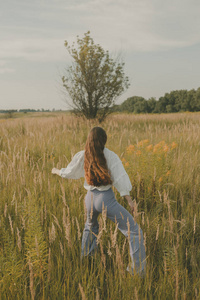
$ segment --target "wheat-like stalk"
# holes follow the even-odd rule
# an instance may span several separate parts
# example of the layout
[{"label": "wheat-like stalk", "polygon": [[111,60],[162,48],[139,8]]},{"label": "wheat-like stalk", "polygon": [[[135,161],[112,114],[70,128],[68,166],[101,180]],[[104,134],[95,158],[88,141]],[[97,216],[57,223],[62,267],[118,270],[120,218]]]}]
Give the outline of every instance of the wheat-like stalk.
[{"label": "wheat-like stalk", "polygon": [[79,288],[81,293],[82,299],[83,300],[87,300],[87,299],[84,292],[83,288],[79,282]]}]

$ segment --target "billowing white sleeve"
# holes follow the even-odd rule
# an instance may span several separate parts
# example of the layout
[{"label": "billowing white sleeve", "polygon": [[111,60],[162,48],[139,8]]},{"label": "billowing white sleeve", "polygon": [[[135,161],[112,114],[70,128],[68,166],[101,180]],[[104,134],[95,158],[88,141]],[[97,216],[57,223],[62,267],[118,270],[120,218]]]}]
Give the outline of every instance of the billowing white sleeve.
[{"label": "billowing white sleeve", "polygon": [[73,179],[78,179],[82,177],[84,177],[84,150],[75,154],[71,161],[67,166],[66,168],[62,168],[59,175],[64,178]]},{"label": "billowing white sleeve", "polygon": [[109,170],[110,168],[112,183],[113,181],[113,186],[117,189],[120,194],[120,196],[130,195],[130,190],[131,192],[132,186],[129,177],[125,170],[123,165],[119,157],[114,153],[112,154],[114,154],[111,160],[111,164]]}]

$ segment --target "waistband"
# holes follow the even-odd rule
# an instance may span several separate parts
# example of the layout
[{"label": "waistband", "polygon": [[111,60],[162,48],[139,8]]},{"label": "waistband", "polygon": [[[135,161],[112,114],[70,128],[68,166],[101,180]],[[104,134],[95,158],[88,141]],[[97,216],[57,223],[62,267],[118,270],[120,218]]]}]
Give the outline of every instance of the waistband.
[{"label": "waistband", "polygon": [[93,189],[88,191],[89,192],[91,192],[97,194],[102,193],[106,193],[112,191],[113,193],[112,188],[110,188],[107,190],[99,190],[96,188]]}]

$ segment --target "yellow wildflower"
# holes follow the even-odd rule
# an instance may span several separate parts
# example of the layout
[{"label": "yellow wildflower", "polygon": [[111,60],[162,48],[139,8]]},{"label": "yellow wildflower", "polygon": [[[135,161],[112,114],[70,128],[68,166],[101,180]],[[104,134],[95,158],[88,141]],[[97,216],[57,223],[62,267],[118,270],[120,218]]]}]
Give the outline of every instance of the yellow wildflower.
[{"label": "yellow wildflower", "polygon": [[161,146],[160,147],[164,146],[165,145],[165,141],[163,141],[165,140],[161,141],[157,144]]},{"label": "yellow wildflower", "polygon": [[146,147],[147,151],[151,151],[153,149],[153,145],[151,144]]},{"label": "yellow wildflower", "polygon": [[122,162],[124,162],[125,164],[126,160],[125,158],[124,158],[122,158]]},{"label": "yellow wildflower", "polygon": [[171,170],[168,170],[166,174],[166,176],[169,176],[171,174]]},{"label": "yellow wildflower", "polygon": [[148,141],[150,140],[147,139],[143,140],[144,145],[145,144],[148,144],[150,142]]},{"label": "yellow wildflower", "polygon": [[129,166],[129,162],[126,162],[125,165],[127,168]]},{"label": "yellow wildflower", "polygon": [[160,182],[158,183],[161,183],[163,179],[161,176],[158,181]]},{"label": "yellow wildflower", "polygon": [[170,151],[169,150],[169,148],[167,144],[166,143],[163,147],[163,151],[166,152]]},{"label": "yellow wildflower", "polygon": [[138,141],[137,147],[140,148],[138,147],[143,147],[144,145],[149,143],[149,140],[147,139],[143,140],[142,139],[139,143]]},{"label": "yellow wildflower", "polygon": [[136,153],[137,156],[140,156],[141,155],[141,151],[139,149]]},{"label": "yellow wildflower", "polygon": [[159,143],[154,146],[153,151],[155,153],[162,149],[164,147],[165,143],[165,141],[160,141]]},{"label": "yellow wildflower", "polygon": [[159,149],[160,147],[157,143],[153,148],[153,152],[156,153]]},{"label": "yellow wildflower", "polygon": [[134,152],[135,148],[135,146],[133,145],[129,145],[126,150],[127,150],[127,151],[129,154],[133,152]]},{"label": "yellow wildflower", "polygon": [[173,142],[172,141],[171,148],[171,149],[175,149],[178,145],[177,143]]}]

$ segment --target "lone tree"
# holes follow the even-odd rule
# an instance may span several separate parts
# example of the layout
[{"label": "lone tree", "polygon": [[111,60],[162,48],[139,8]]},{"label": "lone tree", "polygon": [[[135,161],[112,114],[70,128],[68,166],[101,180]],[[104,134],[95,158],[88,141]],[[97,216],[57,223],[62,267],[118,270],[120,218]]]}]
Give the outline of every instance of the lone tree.
[{"label": "lone tree", "polygon": [[88,119],[98,118],[100,122],[103,121],[106,116],[109,112],[109,107],[115,103],[117,97],[121,95],[129,86],[129,80],[124,73],[124,63],[111,58],[108,51],[105,51],[99,44],[95,44],[93,40],[90,36],[90,32],[88,31],[81,40],[78,36],[77,39],[77,49],[74,43],[70,47],[67,41],[65,41],[65,45],[69,53],[73,59],[73,64],[66,69],[66,74],[62,78],[63,85],[72,100],[72,106],[75,112],[82,114]]}]

